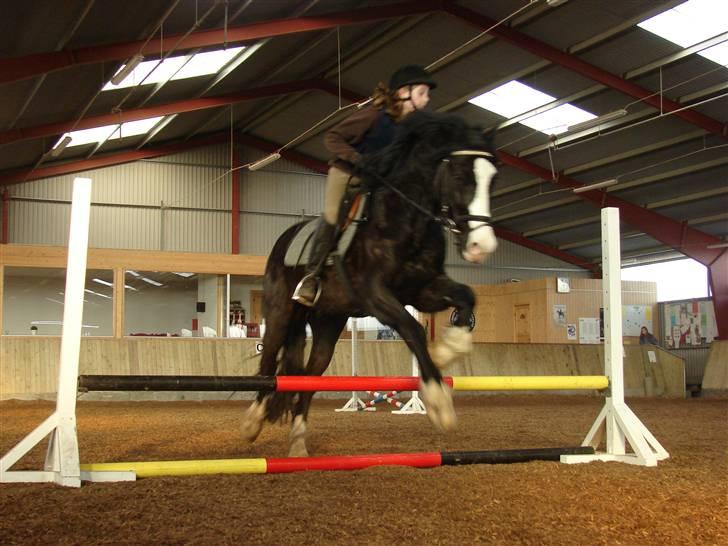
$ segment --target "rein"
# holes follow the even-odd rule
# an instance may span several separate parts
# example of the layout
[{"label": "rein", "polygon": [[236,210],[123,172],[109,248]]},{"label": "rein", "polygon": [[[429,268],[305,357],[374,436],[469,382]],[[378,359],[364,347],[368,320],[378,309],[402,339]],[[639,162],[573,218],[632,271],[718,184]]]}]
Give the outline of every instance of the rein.
[{"label": "rein", "polygon": [[[478,215],[460,215],[454,218],[450,215],[450,205],[443,205],[441,211],[441,215],[436,215],[431,212],[416,202],[390,183],[384,177],[373,171],[366,172],[373,176],[383,185],[395,193],[411,206],[419,211],[431,220],[440,225],[449,231],[455,234],[460,234],[461,232],[457,227],[457,221],[475,221],[483,223],[475,229],[486,226],[490,224],[490,217]],[[491,153],[480,150],[457,150],[448,154],[448,156],[442,159],[438,170],[449,161],[448,157],[457,156],[474,156],[490,158],[495,157]],[[442,195],[441,191],[438,192]]]}]

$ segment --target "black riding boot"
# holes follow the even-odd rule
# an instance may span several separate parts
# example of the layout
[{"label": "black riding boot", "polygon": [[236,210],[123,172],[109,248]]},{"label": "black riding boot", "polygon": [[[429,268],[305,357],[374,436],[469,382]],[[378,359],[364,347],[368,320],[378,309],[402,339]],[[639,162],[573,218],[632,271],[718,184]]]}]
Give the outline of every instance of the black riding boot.
[{"label": "black riding boot", "polygon": [[307,268],[307,272],[295,289],[292,299],[305,306],[313,307],[316,303],[320,295],[319,279],[329,253],[334,246],[338,230],[336,226],[329,224],[324,220],[322,220],[315,233],[310,252]]}]

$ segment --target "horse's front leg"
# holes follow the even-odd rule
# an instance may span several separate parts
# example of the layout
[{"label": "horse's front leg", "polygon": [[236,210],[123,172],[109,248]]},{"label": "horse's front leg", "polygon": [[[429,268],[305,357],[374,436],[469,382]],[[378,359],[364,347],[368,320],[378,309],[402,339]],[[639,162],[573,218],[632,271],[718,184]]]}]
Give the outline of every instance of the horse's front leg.
[{"label": "horse's front leg", "polygon": [[471,352],[472,348],[472,336],[469,323],[475,304],[475,296],[471,288],[455,281],[443,274],[439,276],[421,292],[415,304],[418,309],[424,312],[438,312],[453,306],[457,311],[457,317],[453,326],[447,326],[442,333],[429,347],[429,353],[435,365],[440,369],[444,369],[460,357]]},{"label": "horse's front leg", "polygon": [[[335,349],[337,341],[346,323],[348,316],[333,316],[321,317],[315,314],[309,321],[312,331],[313,341],[308,361],[306,367],[306,375],[319,376],[323,374],[329,365]],[[293,410],[292,426],[289,438],[289,457],[307,457],[309,453],[306,444],[308,414],[314,392],[300,392]]]},{"label": "horse's front leg", "polygon": [[420,392],[425,403],[429,419],[439,429],[445,431],[454,429],[456,424],[456,417],[453,406],[450,386],[443,383],[441,373],[434,364],[427,349],[427,340],[425,331],[417,321],[394,296],[388,289],[379,283],[374,282],[370,285],[372,298],[369,302],[369,310],[371,315],[376,317],[382,323],[392,327],[399,333],[418,360],[421,378]]}]

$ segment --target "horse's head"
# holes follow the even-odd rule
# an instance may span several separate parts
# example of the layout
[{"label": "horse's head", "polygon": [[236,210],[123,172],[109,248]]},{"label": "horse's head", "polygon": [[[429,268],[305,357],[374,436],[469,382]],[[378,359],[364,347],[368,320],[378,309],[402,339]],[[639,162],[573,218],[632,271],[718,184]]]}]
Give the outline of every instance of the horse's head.
[{"label": "horse's head", "polygon": [[364,176],[370,176],[373,183],[403,188],[417,185],[431,208],[431,217],[453,232],[464,259],[480,264],[496,249],[497,241],[490,223],[490,188],[497,171],[491,142],[480,129],[472,127],[459,117],[448,114],[417,111],[407,116],[400,124],[394,142],[382,151],[367,158],[361,171]]},{"label": "horse's head", "polygon": [[456,235],[456,243],[464,259],[470,262],[481,264],[497,248],[497,240],[490,224],[490,188],[497,171],[493,152],[489,151],[489,147],[483,143],[455,149],[442,159],[434,178],[435,190],[440,195],[441,215],[449,229]]}]

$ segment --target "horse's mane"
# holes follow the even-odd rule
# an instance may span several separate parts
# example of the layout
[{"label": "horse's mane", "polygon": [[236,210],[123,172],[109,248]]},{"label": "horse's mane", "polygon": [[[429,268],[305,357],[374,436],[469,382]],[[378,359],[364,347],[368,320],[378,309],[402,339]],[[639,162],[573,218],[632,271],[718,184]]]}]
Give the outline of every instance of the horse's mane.
[{"label": "horse's mane", "polygon": [[429,170],[440,160],[456,149],[491,149],[490,141],[479,128],[468,125],[463,119],[452,114],[421,111],[416,111],[407,116],[398,124],[395,137],[391,144],[379,151],[365,156],[359,167],[360,174],[371,184],[377,186],[377,178],[412,178],[411,175],[426,176]]}]

